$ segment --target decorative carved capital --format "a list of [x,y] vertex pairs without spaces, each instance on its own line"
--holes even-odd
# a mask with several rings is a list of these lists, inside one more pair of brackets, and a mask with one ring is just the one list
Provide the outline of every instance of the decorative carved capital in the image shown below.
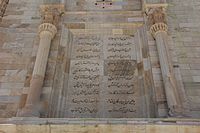
[[0,0],[0,21],[1,21],[3,17],[6,10],[7,6],[9,2],[9,0]]
[[57,32],[57,30],[56,26],[50,23],[44,23],[40,25],[39,28],[39,34],[41,35],[42,32],[49,32],[51,35],[52,40]]
[[156,23],[150,27],[150,31],[153,36],[155,37],[155,35],[159,32],[166,32],[166,34],[168,30],[168,26],[164,23]]
[[165,8],[163,7],[151,7],[153,8],[148,8],[147,12],[146,12],[148,16],[148,22],[150,27],[150,31],[153,36],[155,36],[157,32],[167,32],[168,28],[166,18]]
[[58,5],[54,4],[51,4],[47,5],[41,5],[40,8],[42,20],[42,23],[48,23],[52,24],[56,26],[58,24],[61,17],[64,13],[64,5],[62,4],[56,4]]
[[149,8],[147,12],[149,24],[152,25],[158,23],[166,23],[164,24],[168,23],[166,21],[166,17],[165,8],[163,7],[151,7],[153,8]]

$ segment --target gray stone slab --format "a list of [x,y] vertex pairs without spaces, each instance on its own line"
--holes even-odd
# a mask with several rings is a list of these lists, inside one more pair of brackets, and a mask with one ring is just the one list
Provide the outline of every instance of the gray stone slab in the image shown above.
[[145,99],[143,91],[144,89],[144,85],[140,85],[141,75],[138,75],[137,54],[134,40],[134,36],[122,35],[88,35],[90,34],[85,35],[76,35],[73,40],[72,51],[70,60],[69,77],[67,89],[65,117],[72,118],[126,118],[143,117],[145,116],[146,108]]

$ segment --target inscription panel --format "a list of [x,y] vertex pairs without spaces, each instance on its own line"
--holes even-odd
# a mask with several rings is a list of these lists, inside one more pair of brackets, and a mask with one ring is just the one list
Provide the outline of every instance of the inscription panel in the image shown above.
[[82,35],[78,35],[74,37],[74,38],[70,63],[70,67],[69,80],[67,91],[67,106],[66,117],[70,117],[75,118],[79,117],[84,118],[122,118],[145,117],[144,111],[145,109],[145,99],[142,93],[144,88],[140,84],[138,70],[136,49],[136,45],[133,36],[122,35],[118,36]]

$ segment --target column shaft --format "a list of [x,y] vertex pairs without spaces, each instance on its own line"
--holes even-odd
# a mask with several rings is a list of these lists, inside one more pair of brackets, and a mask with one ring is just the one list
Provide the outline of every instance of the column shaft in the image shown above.
[[45,75],[48,57],[51,43],[51,41],[55,35],[57,31],[56,27],[52,24],[48,23],[44,23],[39,26],[39,28],[40,40],[37,54],[33,72],[32,77],[30,84],[30,87],[26,102],[25,106],[18,114],[18,116],[29,117],[39,117],[40,115],[40,96],[42,92],[43,82]]
[[163,7],[152,7],[147,10],[148,18],[148,22],[150,25],[150,31],[154,38],[155,38],[158,52],[161,69],[164,86],[168,106],[169,110],[169,116],[182,116],[185,112],[185,105],[186,99],[183,92],[184,92],[184,89],[182,88],[178,88],[177,82],[173,71],[173,67],[171,58],[169,54],[168,33],[167,35],[168,29],[168,25],[167,27],[165,8]]
[[51,41],[51,33],[48,33],[48,31],[42,31],[44,32],[40,33],[40,42],[37,54],[34,68],[33,73],[33,75],[39,75],[44,77],[45,76],[46,66],[48,58],[49,52]]
[[180,102],[176,90],[177,92],[177,84],[176,84],[172,68],[171,60],[169,55],[168,42],[167,40],[168,36],[166,32],[158,32],[155,36],[156,43],[158,52],[161,69],[163,81],[164,83],[165,90],[168,106],[170,110],[170,114],[174,113],[174,109],[180,106]]
[[31,104],[33,105],[39,102],[40,96],[42,89],[43,81],[45,76],[46,68],[49,52],[51,41],[51,34],[45,31],[42,32],[44,33],[40,33],[40,42],[37,54],[34,68],[33,73],[32,79],[30,85],[30,90],[29,94],[27,98],[27,104]]
[[45,5],[41,5],[40,7],[42,24],[39,27],[39,34],[40,38],[38,50],[36,57],[34,68],[32,75],[32,78],[30,82],[30,86],[28,94],[25,105],[19,112],[18,110],[17,116],[28,117],[40,117],[40,113],[42,109],[40,101],[40,97],[42,92],[43,85],[46,69],[48,58],[51,42],[57,32],[57,28],[56,27],[60,20],[61,15],[64,13],[64,5],[62,4],[49,4]]

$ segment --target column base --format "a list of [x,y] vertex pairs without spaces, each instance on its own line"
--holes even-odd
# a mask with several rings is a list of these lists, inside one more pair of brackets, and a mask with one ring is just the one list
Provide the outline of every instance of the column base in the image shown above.
[[28,106],[26,106],[18,111],[17,113],[17,117],[40,117],[40,112],[38,108],[32,105]]
[[178,117],[176,118],[188,117],[187,110],[188,109],[186,109],[181,106],[172,106],[174,107],[170,107],[169,110],[168,115],[169,113],[169,117]]

